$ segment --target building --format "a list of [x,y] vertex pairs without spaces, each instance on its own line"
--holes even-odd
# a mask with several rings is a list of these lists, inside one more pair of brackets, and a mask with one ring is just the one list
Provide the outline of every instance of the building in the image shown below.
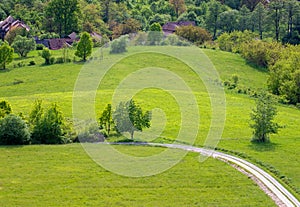
[[6,34],[13,29],[18,28],[22,28],[29,32],[30,31],[30,27],[23,22],[19,20],[15,20],[12,16],[10,16],[5,19],[6,20],[0,21],[0,37],[3,41]]
[[164,33],[165,36],[167,36],[171,34],[175,33],[175,32],[178,27],[185,26],[190,26],[190,25],[194,26],[196,25],[194,21],[181,21],[177,22],[167,22],[167,23],[163,25],[162,29]]

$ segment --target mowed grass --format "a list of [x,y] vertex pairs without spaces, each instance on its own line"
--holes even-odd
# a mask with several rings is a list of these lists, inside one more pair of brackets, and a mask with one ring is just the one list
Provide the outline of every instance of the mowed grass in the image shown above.
[[[0,206],[117,206],[222,206],[275,206],[274,202],[257,186],[248,178],[227,164],[210,158],[205,163],[199,163],[197,153],[189,153],[179,164],[167,171],[151,177],[137,178],[124,177],[112,173],[99,166],[87,156],[80,144],[70,144],[72,145],[50,146],[1,147],[0,148]],[[138,156],[146,156],[160,152],[162,148],[125,146],[114,146],[120,151]]]
[[[300,111],[292,107],[278,105],[279,112],[276,119],[284,128],[280,129],[279,134],[270,136],[273,143],[265,146],[250,144],[252,132],[249,126],[250,114],[251,110],[254,106],[255,100],[245,95],[241,95],[226,91],[226,120],[223,135],[218,147],[244,153],[265,163],[273,166],[290,179],[292,184],[300,189],[300,178],[299,174],[300,170],[299,160],[300,136],[299,130],[300,120]],[[23,112],[26,115],[28,115],[33,102],[36,98],[43,99],[46,105],[52,102],[57,102],[67,117],[72,117],[72,101],[73,89],[82,64],[72,64],[67,64],[48,66],[34,66],[15,69],[5,72],[0,72],[0,97],[10,102],[15,113]],[[146,53],[132,56],[124,59],[113,67],[106,75],[97,93],[96,102],[96,109],[98,117],[106,104],[111,102],[111,98],[116,87],[123,78],[134,71],[142,67],[159,67],[166,68],[175,73],[183,79],[193,91],[199,105],[200,121],[199,130],[195,145],[203,145],[210,127],[211,115],[211,107],[207,93],[201,81],[189,67],[179,61],[164,55]],[[223,80],[227,80],[231,78],[232,74],[237,74],[240,80],[240,84],[255,89],[266,87],[267,73],[256,68],[250,66],[238,55],[216,50],[204,50],[205,54],[210,58]],[[160,138],[153,141],[165,141],[165,138],[174,140],[178,133],[180,125],[180,117],[178,105],[172,96],[164,91],[159,89],[150,88],[142,91],[133,98],[145,109],[161,108],[165,112],[167,119],[166,127]],[[142,51],[142,48],[129,48],[129,53]],[[24,83],[13,85],[15,79],[24,80]],[[184,55],[188,56],[192,56],[192,52]],[[180,47],[175,49],[180,51]]]

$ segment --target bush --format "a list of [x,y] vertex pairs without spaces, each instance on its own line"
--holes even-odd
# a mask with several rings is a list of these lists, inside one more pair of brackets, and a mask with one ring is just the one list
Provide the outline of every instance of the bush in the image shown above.
[[107,134],[104,131],[100,132],[99,127],[98,128],[97,124],[91,124],[78,134],[78,138],[80,142],[85,143],[83,142],[88,142],[92,143],[97,142],[102,142],[104,141]]
[[64,58],[62,57],[58,57],[60,58],[57,58],[55,63],[60,64],[64,63]]
[[45,65],[50,65],[51,63],[50,58],[51,60],[51,53],[49,49],[48,48],[44,48],[40,54],[41,57],[45,59]]
[[54,64],[56,60],[55,57],[51,57],[50,60],[50,65]]
[[28,65],[31,66],[36,65],[35,61],[30,61]]
[[28,53],[36,48],[36,44],[33,38],[21,37],[23,36],[18,35],[15,39],[12,45],[12,48],[13,46],[15,52],[19,54],[20,57],[27,57]]
[[29,144],[30,142],[30,134],[27,126],[25,122],[18,116],[11,114],[7,115],[4,119],[0,121],[0,145],[18,145]]
[[36,46],[36,50],[43,50],[45,46],[42,44],[37,44]]
[[196,44],[197,45],[202,45],[204,42],[212,40],[212,37],[210,33],[206,30],[200,27],[189,25],[191,26],[182,26],[177,28],[176,30],[176,34],[181,37],[188,40],[189,41]]
[[124,35],[126,36],[123,36],[119,38],[114,40],[111,44],[111,48],[110,53],[113,54],[123,53],[127,51],[126,48],[127,47],[128,35]]
[[12,111],[12,109],[10,105],[7,101],[1,101],[0,104],[0,118],[2,118],[11,113]]

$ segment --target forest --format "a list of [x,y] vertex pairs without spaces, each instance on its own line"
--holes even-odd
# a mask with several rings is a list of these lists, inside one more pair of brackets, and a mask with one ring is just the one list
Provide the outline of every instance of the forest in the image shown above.
[[81,0],[71,0],[67,1],[59,0],[6,0],[0,2],[0,20],[4,20],[9,15],[26,23],[31,29],[30,31],[32,36],[41,36],[49,33],[56,34],[63,37],[73,32],[97,32],[102,35],[106,35],[112,39],[128,33],[134,33],[138,31],[148,31],[152,23],[159,23],[161,26],[168,22],[177,21],[194,21],[196,25],[209,31],[215,39],[224,32],[241,31],[249,30],[259,34],[260,39],[273,39],[285,43],[298,44],[300,41],[300,7],[299,1],[295,0],[157,0]]

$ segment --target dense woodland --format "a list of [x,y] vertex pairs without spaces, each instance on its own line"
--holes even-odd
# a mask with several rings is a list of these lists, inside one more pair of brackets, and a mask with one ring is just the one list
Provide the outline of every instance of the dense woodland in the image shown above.
[[295,0],[204,0],[126,0],[70,0],[66,1],[60,0],[6,0],[0,2],[0,20],[4,19],[11,14],[14,18],[22,20],[31,27],[31,36],[38,36],[49,33],[56,33],[62,37],[73,32],[92,31],[107,35],[111,38],[115,38],[121,35],[138,31],[148,31],[152,23],[158,23],[162,25],[171,21],[195,21],[197,26],[207,29],[215,40],[222,32],[231,32],[235,30],[243,31],[248,30],[258,33],[260,38],[271,38],[276,40],[295,44],[300,42],[300,10],[299,1]]

